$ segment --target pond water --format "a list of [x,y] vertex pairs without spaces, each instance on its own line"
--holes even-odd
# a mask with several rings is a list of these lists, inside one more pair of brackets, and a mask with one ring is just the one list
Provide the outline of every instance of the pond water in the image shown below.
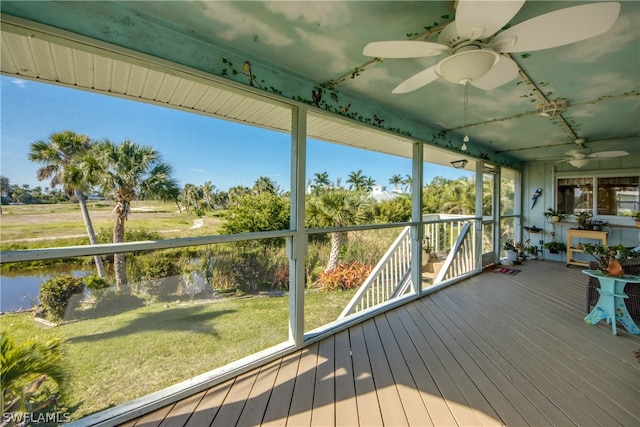
[[23,310],[28,310],[34,305],[38,304],[38,296],[41,284],[50,278],[62,274],[72,274],[78,276],[84,276],[91,273],[90,271],[76,270],[62,270],[56,269],[55,271],[37,272],[31,272],[24,274],[3,273],[0,277],[0,312],[11,312]]

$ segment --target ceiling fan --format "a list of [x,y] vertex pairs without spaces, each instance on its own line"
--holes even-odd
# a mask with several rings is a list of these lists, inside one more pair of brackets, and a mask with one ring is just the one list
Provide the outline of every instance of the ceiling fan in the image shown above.
[[577,168],[581,168],[587,165],[592,160],[597,159],[621,157],[629,155],[629,153],[625,151],[606,151],[591,153],[589,149],[581,148],[583,149],[574,149],[564,153],[570,157],[558,161],[558,163],[563,162],[567,162],[571,165]]
[[526,0],[491,1],[458,0],[454,20],[440,31],[437,43],[420,40],[370,42],[363,50],[363,55],[382,58],[416,58],[447,54],[448,56],[435,65],[422,71],[407,79],[394,89],[392,93],[405,93],[413,91],[442,77],[451,82],[465,85],[469,83],[483,90],[491,90],[512,80],[518,76],[518,65],[506,53],[535,51],[569,44],[599,35],[609,30],[617,19],[621,5],[616,2],[590,3],[558,10],[532,18],[498,33],[517,13]]

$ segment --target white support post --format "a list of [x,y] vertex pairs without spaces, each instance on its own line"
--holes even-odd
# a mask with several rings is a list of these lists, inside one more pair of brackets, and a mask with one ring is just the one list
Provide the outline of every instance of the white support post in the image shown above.
[[483,160],[476,161],[476,176],[475,183],[476,185],[475,216],[481,220],[475,220],[475,246],[476,264],[477,268],[481,269],[483,264],[482,260],[483,258],[482,241],[483,237],[482,233],[483,229],[483,186],[484,164]]
[[494,234],[493,241],[494,251],[494,262],[497,263],[500,261],[500,229],[502,220],[501,213],[501,168],[498,167],[494,176],[493,201],[493,216],[494,220],[493,224]]
[[305,213],[305,186],[306,164],[306,134],[307,110],[303,107],[294,107],[292,114],[291,174],[291,203],[290,228],[295,231],[294,235],[287,240],[287,250],[290,261],[289,285],[289,338],[297,346],[302,345],[304,340],[304,299],[305,277],[304,267],[306,252]]
[[422,288],[422,243],[423,235],[422,212],[422,199],[423,177],[424,176],[423,165],[424,148],[423,143],[413,143],[412,162],[412,185],[411,189],[412,197],[412,221],[418,225],[411,226],[411,248],[412,252],[411,257],[411,276],[414,295],[420,295]]

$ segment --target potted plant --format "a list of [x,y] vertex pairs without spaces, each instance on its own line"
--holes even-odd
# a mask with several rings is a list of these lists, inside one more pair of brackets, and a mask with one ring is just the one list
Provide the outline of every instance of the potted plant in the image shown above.
[[635,222],[636,226],[636,227],[640,227],[640,212],[634,212],[632,216]]
[[556,222],[560,221],[565,218],[568,214],[562,212],[554,209],[550,207],[543,214],[546,218],[551,220],[551,222]]
[[425,239],[423,243],[422,247],[424,251],[423,261],[427,263],[431,261],[437,261],[437,255],[433,249],[429,244],[429,241]]
[[553,241],[544,243],[543,245],[544,249],[548,249],[550,253],[555,254],[566,251],[566,244],[562,242],[558,242],[554,240]]
[[518,259],[518,249],[517,249],[513,239],[509,239],[504,243],[503,248],[506,253],[506,258],[508,262],[515,263]]
[[640,256],[639,252],[629,249],[622,245],[609,246],[598,243],[597,244],[585,243],[582,247],[582,251],[584,254],[591,255],[594,259],[598,261],[598,269],[604,272],[608,272],[614,263],[619,263],[620,267],[619,272],[620,274],[622,271],[621,266],[624,265],[628,258]]
[[529,240],[527,240],[523,242],[516,242],[514,245],[516,250],[518,254],[518,260],[522,260],[526,258],[526,254],[529,242]]
[[537,246],[533,245],[526,247],[528,255],[528,257],[533,260],[537,260],[539,248]]
[[588,230],[591,229],[590,223],[592,216],[591,212],[586,211],[582,211],[577,215],[576,216],[576,220],[578,223],[580,229]]

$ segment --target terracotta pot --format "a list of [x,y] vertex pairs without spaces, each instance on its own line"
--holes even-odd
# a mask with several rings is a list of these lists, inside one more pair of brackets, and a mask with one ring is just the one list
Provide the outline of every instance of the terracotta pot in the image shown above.
[[620,277],[624,275],[624,273],[623,269],[621,265],[616,259],[612,257],[609,261],[607,268],[604,270],[608,275],[616,277]]

